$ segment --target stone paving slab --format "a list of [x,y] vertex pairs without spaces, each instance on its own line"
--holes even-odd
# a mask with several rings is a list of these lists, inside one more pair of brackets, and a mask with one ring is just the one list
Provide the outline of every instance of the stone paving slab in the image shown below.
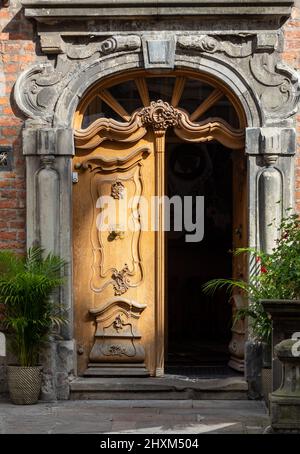
[[229,433],[233,434],[262,433],[269,422],[266,408],[263,402],[243,400],[239,401],[222,400],[196,401],[191,400],[179,401],[128,401],[82,401],[62,401],[51,403],[40,402],[36,405],[26,406],[13,405],[9,401],[1,399],[0,404],[0,434],[32,433],[39,434],[111,433],[174,434]]

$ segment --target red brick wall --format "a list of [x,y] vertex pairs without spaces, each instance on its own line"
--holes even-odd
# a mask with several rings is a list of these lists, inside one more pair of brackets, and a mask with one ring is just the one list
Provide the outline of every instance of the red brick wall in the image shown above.
[[34,27],[22,14],[19,0],[11,0],[9,8],[0,8],[0,145],[13,146],[13,169],[9,172],[0,171],[0,249],[10,248],[19,251],[23,251],[25,246],[25,171],[21,148],[21,130],[24,119],[14,103],[12,94],[13,86],[19,74],[36,60],[36,49]]
[[[284,28],[284,37],[285,35],[284,46],[283,59],[291,66],[299,71],[300,69],[300,6],[293,9],[292,17],[291,18]],[[295,205],[296,209],[300,214],[300,112],[297,116],[297,131],[298,135],[297,148],[296,162],[295,175]]]

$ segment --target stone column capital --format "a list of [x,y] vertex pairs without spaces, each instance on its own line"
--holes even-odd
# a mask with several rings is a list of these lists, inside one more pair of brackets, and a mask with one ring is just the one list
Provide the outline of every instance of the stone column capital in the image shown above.
[[37,127],[39,128],[27,128],[23,130],[23,155],[27,156],[38,155],[67,156],[74,156],[74,138],[73,129],[61,128]]
[[296,150],[296,133],[295,128],[277,127],[269,127],[253,128],[246,128],[246,154],[251,155],[277,155],[290,156],[295,154]]

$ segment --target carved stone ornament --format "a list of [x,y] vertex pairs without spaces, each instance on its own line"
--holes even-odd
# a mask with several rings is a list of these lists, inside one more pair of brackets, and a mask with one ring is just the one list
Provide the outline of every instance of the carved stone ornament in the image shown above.
[[226,40],[226,36],[221,37],[217,36],[205,35],[196,36],[190,35],[186,36],[179,37],[177,42],[179,48],[192,50],[203,53],[211,53],[211,54],[219,52],[227,55],[230,57],[245,57],[250,56],[253,51],[254,43],[254,35],[245,37],[241,37],[237,36],[233,43],[228,37]]
[[165,131],[169,127],[173,127],[178,125],[180,117],[180,112],[168,103],[161,100],[156,101],[152,101],[149,107],[145,107],[139,112],[139,116],[143,125],[151,125],[154,131]]
[[[278,32],[270,32],[199,35],[191,35],[172,33],[165,39],[161,38],[161,42],[167,43],[173,41],[177,43],[174,49],[174,65],[182,65],[182,58],[184,62],[191,61],[196,52],[204,54],[208,61],[213,58],[212,68],[215,62],[224,67],[224,74],[228,78],[233,73],[239,77],[242,83],[250,87],[261,103],[262,116],[266,116],[266,123],[278,118],[285,120],[294,115],[299,99],[299,74],[280,61]],[[85,79],[89,71],[94,72],[101,59],[105,59],[106,67],[112,67],[110,73],[114,73],[115,56],[109,61],[109,54],[119,53],[142,52],[142,38],[148,42],[159,42],[160,35],[151,40],[151,35],[144,34],[118,35],[102,38],[98,36],[82,36],[75,38],[70,36],[45,34],[41,33],[42,45],[58,55],[55,67],[50,63],[39,64],[23,72],[17,81],[14,93],[19,108],[30,118],[50,123],[54,117],[57,101],[71,81],[76,80],[76,87],[80,86],[80,81]],[[139,114],[144,125],[151,123],[155,132],[161,131],[178,123],[178,112],[162,99],[144,108]],[[161,63],[159,45],[155,55],[159,66]],[[123,62],[129,64],[125,53]],[[99,66],[100,75],[103,67]],[[137,67],[135,62],[132,67]]]
[[256,85],[264,110],[273,117],[287,117],[296,113],[300,95],[300,77],[298,73],[285,64],[278,61],[276,54],[271,55],[265,53],[261,54],[256,54],[251,57],[249,64],[252,75],[259,84]]
[[273,32],[263,33],[231,36],[221,35],[200,35],[178,36],[177,43],[179,49],[184,49],[207,54],[219,54],[215,57],[221,61],[226,58],[225,66],[227,66],[228,57],[231,59],[243,59],[233,63],[235,66],[239,64],[239,71],[246,80],[255,79],[251,84],[260,99],[266,117],[286,119],[295,114],[299,102],[300,88],[300,82],[299,73],[280,61],[280,56],[278,51],[279,41],[278,33]]
[[126,263],[122,270],[119,271],[115,269],[112,275],[113,282],[114,280],[113,286],[115,293],[115,295],[121,295],[127,292],[128,288],[129,288],[130,284],[128,277],[129,273],[129,269],[127,264]]
[[16,102],[17,104],[24,114],[30,118],[39,118],[49,122],[52,118],[55,101],[58,94],[56,85],[60,82],[63,77],[63,73],[54,70],[53,66],[49,63],[44,63],[32,67],[23,72],[16,82],[14,93]]
[[58,35],[59,34],[54,35],[47,33],[41,33],[41,47],[44,52],[55,54],[64,53],[68,58],[81,60],[89,58],[98,52],[99,56],[100,56],[118,52],[126,52],[140,49],[141,45],[141,38],[136,35],[119,35],[108,37],[106,40],[101,37],[89,36],[83,36],[75,42],[73,37],[66,34]]
[[[41,123],[50,123],[53,117],[56,101],[69,81],[73,79],[76,71],[78,72],[80,59],[81,60],[91,57],[95,54],[95,58],[122,51],[127,52],[137,50],[141,47],[141,38],[135,35],[123,36],[116,35],[102,41],[79,45],[71,43],[66,44],[60,36],[59,43],[52,41],[52,45],[48,40],[47,46],[53,46],[53,53],[67,53],[64,55],[60,55],[55,68],[50,62],[38,64],[22,72],[17,80],[14,91],[15,100],[19,108],[28,118],[40,120]],[[53,39],[52,35],[48,33],[49,39]]]

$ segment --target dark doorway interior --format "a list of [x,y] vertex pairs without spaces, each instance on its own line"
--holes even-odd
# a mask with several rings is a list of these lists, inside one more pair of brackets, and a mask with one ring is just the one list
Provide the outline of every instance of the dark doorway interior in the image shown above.
[[168,189],[168,196],[180,195],[181,197],[203,195],[205,204],[204,227],[204,239],[200,242],[185,242],[186,231],[181,232],[172,230],[168,232],[167,251],[168,294],[167,323],[168,341],[167,350],[166,373],[206,377],[230,375],[235,374],[227,366],[229,358],[228,346],[231,335],[231,308],[226,293],[218,291],[213,298],[203,294],[201,286],[209,280],[215,278],[232,277],[232,257],[231,253],[232,243],[232,152],[218,143],[200,144],[178,143],[171,138],[167,147]]

